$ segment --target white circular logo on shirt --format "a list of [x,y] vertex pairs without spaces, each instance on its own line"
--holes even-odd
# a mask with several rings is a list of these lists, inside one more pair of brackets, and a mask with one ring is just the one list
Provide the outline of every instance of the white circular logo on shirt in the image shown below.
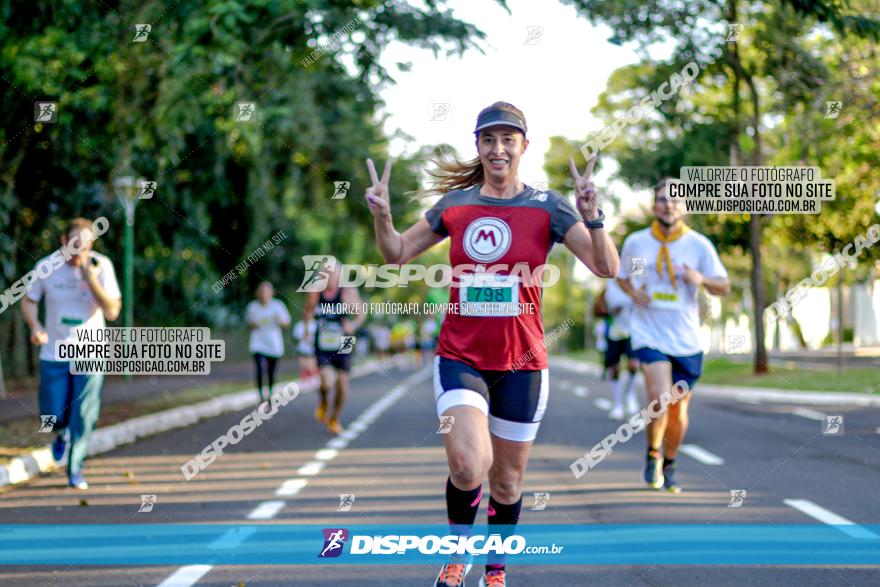
[[512,238],[510,226],[501,219],[493,217],[484,217],[471,222],[465,231],[463,239],[463,244],[466,254],[475,261],[482,262],[492,262],[502,257],[510,248]]

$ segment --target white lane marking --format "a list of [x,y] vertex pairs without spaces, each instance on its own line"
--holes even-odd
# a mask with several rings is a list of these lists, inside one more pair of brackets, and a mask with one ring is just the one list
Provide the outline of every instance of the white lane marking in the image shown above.
[[254,520],[266,520],[274,518],[281,509],[286,505],[286,501],[276,500],[271,501],[266,501],[261,503],[247,515],[247,519]]
[[[188,565],[178,569],[156,587],[191,587],[213,568],[211,565]],[[420,370],[406,378],[402,383],[394,388],[376,402],[383,408],[377,415],[383,412],[399,399],[406,393],[408,386],[416,383],[429,372]],[[329,460],[336,456],[336,451],[344,449],[351,439],[355,438],[366,426],[362,425],[362,429],[355,431],[346,430],[340,437],[334,438],[327,442],[324,448],[316,452],[315,459],[320,454],[327,456],[334,451],[333,455],[321,460]],[[274,494],[280,496],[293,496],[300,492],[307,484],[307,479],[289,479],[284,482]],[[270,508],[279,508],[272,515],[282,508],[286,502],[280,501],[270,501],[261,503],[248,517],[252,519],[261,519],[249,517],[258,513],[263,507],[263,513],[268,515]],[[316,464],[324,467],[324,462],[306,464]]]
[[221,549],[230,549],[238,547],[245,540],[251,535],[255,533],[257,529],[253,527],[246,527],[244,528],[233,528],[228,530],[223,534],[208,545],[208,549],[216,550]]
[[876,539],[880,538],[877,534],[866,528],[856,524],[850,520],[836,514],[808,500],[802,499],[784,499],[783,502],[787,505],[819,521],[832,526],[844,533],[854,538],[867,539]]
[[188,565],[180,568],[158,585],[158,587],[190,587],[194,584],[212,569],[212,565]]
[[312,476],[316,475],[324,468],[325,464],[324,462],[319,462],[313,461],[305,464],[298,469],[297,475],[304,476]]
[[694,444],[682,444],[679,449],[682,452],[700,463],[707,465],[719,466],[724,464],[724,459]]
[[566,391],[572,388],[572,383],[569,381],[565,380],[561,380],[557,385],[557,387],[561,390]]
[[349,425],[348,429],[353,431],[359,434],[367,428],[369,424],[362,420],[358,419],[350,425]]
[[573,391],[574,395],[578,397],[585,397],[588,395],[588,391],[586,387],[584,386],[576,386]]
[[338,451],[333,449],[320,449],[314,456],[315,460],[325,461],[332,460],[338,453]]
[[331,440],[327,442],[325,446],[328,448],[337,449],[343,449],[348,446],[349,440],[339,437]]
[[[357,432],[349,429],[345,429],[345,430],[336,437],[344,440],[347,442],[349,442],[357,437],[360,434]],[[329,441],[327,445],[329,447]]]
[[825,414],[811,409],[800,407],[798,407],[793,409],[791,413],[798,416],[809,419],[819,421],[825,421]]
[[307,484],[307,480],[301,479],[290,479],[285,481],[275,493],[278,496],[293,496],[300,492]]
[[602,397],[594,399],[594,405],[599,409],[606,411],[610,411],[613,407],[613,402],[607,398]]

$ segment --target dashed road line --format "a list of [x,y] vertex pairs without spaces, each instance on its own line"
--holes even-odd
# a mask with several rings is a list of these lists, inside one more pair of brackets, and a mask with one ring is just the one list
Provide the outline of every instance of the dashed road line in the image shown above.
[[293,479],[286,480],[278,490],[276,490],[275,495],[280,496],[293,496],[300,492],[307,484],[307,480],[295,478]]
[[[420,370],[406,379],[371,405],[345,430],[337,437],[327,442],[324,447],[316,452],[313,460],[302,465],[296,473],[301,477],[309,477],[317,475],[325,466],[332,459],[374,421],[406,393],[408,387],[424,377],[429,371]],[[214,567],[211,565],[190,565],[179,568],[157,587],[191,587]],[[212,549],[223,549],[236,548],[256,530],[250,527],[249,531],[227,531],[208,546]],[[281,511],[286,504],[284,500],[264,501],[248,514],[247,519],[271,519]],[[308,485],[308,480],[298,477],[284,481],[275,493],[276,496],[292,497]]]
[[594,406],[602,410],[606,411],[610,411],[613,407],[613,402],[607,398],[602,397],[594,399]]
[[276,500],[261,502],[258,506],[247,515],[247,519],[254,520],[263,520],[272,519],[286,505],[286,501]]
[[157,587],[190,587],[194,584],[212,569],[212,565],[190,565],[179,568]]
[[878,539],[880,536],[872,531],[830,511],[808,500],[802,499],[784,499],[783,502],[787,505],[819,521],[832,526],[844,533],[854,538],[865,539]]
[[704,465],[719,466],[724,464],[724,459],[705,449],[694,444],[684,444],[680,446],[679,451],[683,453]]
[[298,469],[297,474],[304,477],[317,475],[324,468],[325,464],[324,462],[316,461],[312,461],[305,464]]

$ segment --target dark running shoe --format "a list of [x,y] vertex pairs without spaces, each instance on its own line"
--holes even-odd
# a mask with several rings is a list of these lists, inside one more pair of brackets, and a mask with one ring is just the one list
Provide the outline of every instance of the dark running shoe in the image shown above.
[[664,481],[663,486],[664,489],[672,493],[680,494],[682,490],[676,481],[675,477],[676,471],[676,464],[674,463],[663,465],[662,473]]
[[662,468],[662,458],[652,456],[648,455],[644,473],[644,480],[648,486],[654,489],[658,489],[664,486],[664,476]]
[[63,433],[59,433],[53,441],[51,447],[52,455],[55,461],[62,461],[65,455],[67,447],[67,441],[65,438]]
[[504,570],[495,570],[486,572],[480,580],[479,587],[506,587],[506,575]]

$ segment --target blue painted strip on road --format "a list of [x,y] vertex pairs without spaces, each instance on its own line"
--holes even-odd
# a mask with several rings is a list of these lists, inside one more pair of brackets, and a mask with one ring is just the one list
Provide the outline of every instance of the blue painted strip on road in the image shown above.
[[[335,527],[289,524],[136,524],[104,525],[0,525],[0,564],[57,565],[145,565],[396,564],[436,563],[450,558],[445,554],[425,554],[412,547],[401,554],[389,536],[440,537],[422,542],[439,546],[450,530],[444,525],[350,525]],[[515,530],[527,547],[548,547],[546,553],[506,554],[510,564],[627,565],[880,565],[880,540],[861,539],[845,534],[832,525],[522,525]],[[347,530],[333,540],[324,540],[329,531]],[[392,554],[373,554],[371,542],[380,550],[390,550]],[[487,533],[485,526],[475,526],[473,536]],[[230,535],[242,538],[241,544],[228,544]],[[473,558],[475,564],[485,563],[485,553]],[[232,548],[216,550],[218,539]],[[473,545],[481,549],[484,538],[478,538]],[[865,526],[880,534],[880,526]],[[353,548],[368,551],[363,554],[353,553]],[[335,556],[318,557],[324,551]]]

